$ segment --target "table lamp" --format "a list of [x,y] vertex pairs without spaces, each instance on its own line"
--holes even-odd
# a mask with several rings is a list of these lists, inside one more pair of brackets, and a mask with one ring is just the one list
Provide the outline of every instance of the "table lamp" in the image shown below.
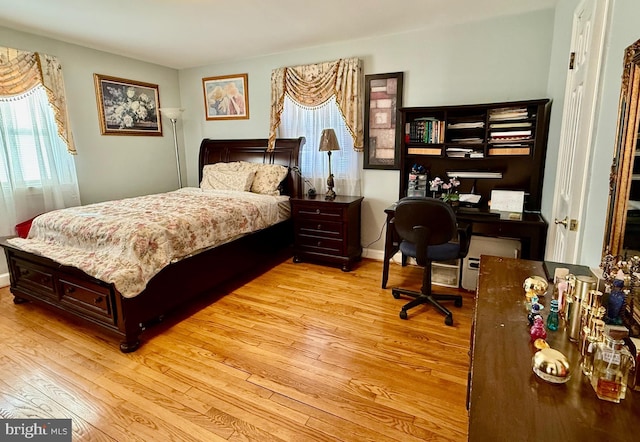
[[328,152],[328,158],[329,174],[327,180],[327,185],[328,189],[325,198],[327,200],[331,200],[335,199],[336,195],[335,191],[333,190],[334,184],[334,178],[331,169],[331,153],[340,149],[334,129],[329,128],[322,131],[322,133],[319,145],[319,152]]
[[181,169],[180,164],[176,126],[177,119],[181,116],[181,113],[185,110],[182,108],[159,108],[160,113],[171,120],[173,130],[174,142],[175,153],[176,159],[178,180],[178,184],[179,188],[182,188]]

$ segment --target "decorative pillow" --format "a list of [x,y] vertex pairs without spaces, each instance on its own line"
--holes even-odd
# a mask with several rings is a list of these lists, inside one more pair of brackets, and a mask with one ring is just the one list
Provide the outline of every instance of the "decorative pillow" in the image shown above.
[[254,179],[251,188],[251,192],[269,195],[280,195],[279,187],[281,183],[288,174],[288,168],[280,165],[274,165],[260,164],[256,170]]
[[255,174],[255,172],[251,170],[240,171],[226,170],[222,170],[225,168],[211,168],[206,165],[203,171],[203,178],[200,187],[204,190],[223,190],[246,191],[250,191]]

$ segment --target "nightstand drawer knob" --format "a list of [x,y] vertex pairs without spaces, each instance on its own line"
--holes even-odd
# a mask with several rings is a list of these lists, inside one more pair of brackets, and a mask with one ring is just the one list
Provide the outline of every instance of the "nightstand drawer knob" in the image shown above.
[[322,226],[323,225],[319,224],[318,223],[317,230],[322,230]]
[[321,247],[322,246],[322,242],[320,241],[318,241],[317,244],[318,247]]
[[316,209],[315,213],[318,214],[322,213],[321,212],[320,209]]

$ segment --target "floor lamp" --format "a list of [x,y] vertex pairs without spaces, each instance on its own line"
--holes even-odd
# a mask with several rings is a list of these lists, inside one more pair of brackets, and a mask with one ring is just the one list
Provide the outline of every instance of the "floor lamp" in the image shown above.
[[181,115],[184,110],[183,108],[160,108],[159,111],[166,117],[171,121],[172,125],[173,132],[175,153],[177,169],[178,182],[179,188],[182,188],[182,183],[180,162],[179,155],[177,135],[176,128],[176,124],[177,120]]

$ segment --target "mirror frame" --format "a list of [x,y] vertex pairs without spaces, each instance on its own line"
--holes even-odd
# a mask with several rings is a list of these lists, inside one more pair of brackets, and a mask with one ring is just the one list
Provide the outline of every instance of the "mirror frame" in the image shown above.
[[606,224],[607,228],[604,238],[603,255],[609,253],[614,256],[620,255],[623,251],[623,243],[630,190],[640,117],[640,39],[625,49],[624,66],[618,112],[618,118],[616,134],[616,143],[610,175],[609,196],[609,209]]
[[[603,256],[609,254],[619,258],[624,252],[624,241],[629,197],[632,180],[634,162],[638,138],[638,132],[640,120],[640,39],[625,49],[624,64],[619,102],[615,146],[609,181],[609,201],[603,249]],[[634,337],[640,328],[640,306],[632,301],[627,307],[630,314],[630,323],[626,324],[630,327]],[[637,295],[633,294],[635,300]]]

